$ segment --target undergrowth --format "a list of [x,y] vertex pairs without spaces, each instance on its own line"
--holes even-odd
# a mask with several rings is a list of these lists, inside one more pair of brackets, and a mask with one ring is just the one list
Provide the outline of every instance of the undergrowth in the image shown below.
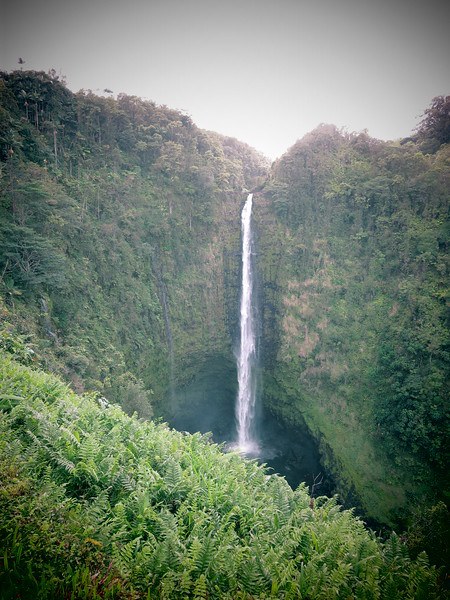
[[342,510],[335,498],[321,497],[312,502],[304,485],[293,491],[282,477],[267,474],[266,469],[233,453],[225,454],[207,436],[182,434],[160,424],[127,416],[118,406],[106,404],[94,395],[77,396],[54,377],[2,357],[0,374],[0,520],[1,560],[0,586],[2,598],[59,598],[82,599],[112,598],[211,599],[348,599],[439,598],[438,574],[422,553],[413,561],[395,533],[386,543],[377,539],[351,511]]

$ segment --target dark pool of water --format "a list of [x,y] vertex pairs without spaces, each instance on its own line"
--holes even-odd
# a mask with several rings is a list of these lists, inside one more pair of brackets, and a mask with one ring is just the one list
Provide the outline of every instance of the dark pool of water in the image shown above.
[[322,495],[329,495],[333,493],[333,483],[329,474],[327,474],[322,464],[317,442],[310,433],[305,423],[294,428],[283,424],[271,417],[266,419],[261,428],[260,437],[260,452],[259,460],[267,465],[274,472],[284,476],[294,490],[301,482],[305,482],[313,491],[315,496]]
[[[234,366],[221,358],[210,361],[201,369],[193,382],[175,392],[176,406],[173,416],[168,419],[169,425],[180,431],[212,433],[214,442],[230,444],[236,439],[236,429],[234,407],[236,395],[236,379],[233,370]],[[323,467],[317,442],[303,423],[294,428],[281,423],[269,413],[262,413],[258,419],[258,444],[261,452],[256,458],[262,463],[266,464],[270,471],[284,476],[294,490],[302,481],[310,487],[314,486],[314,495],[330,495],[333,491],[333,482]]]

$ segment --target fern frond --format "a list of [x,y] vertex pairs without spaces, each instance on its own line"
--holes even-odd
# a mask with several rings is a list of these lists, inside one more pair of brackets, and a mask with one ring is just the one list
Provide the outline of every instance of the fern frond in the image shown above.
[[165,471],[164,476],[164,480],[167,487],[169,493],[173,493],[181,489],[182,483],[182,470],[180,464],[176,461],[170,458],[167,462]]
[[189,549],[189,555],[192,561],[196,574],[206,573],[214,555],[214,542],[210,535],[208,536],[201,541],[197,538],[194,539]]
[[209,596],[208,591],[207,581],[205,575],[201,574],[195,582],[194,591],[194,596],[193,596],[195,600],[207,600]]
[[114,544],[112,548],[112,552],[115,564],[123,576],[128,577],[131,575],[134,567],[134,561],[136,552],[140,545],[141,538],[139,537],[125,544]]

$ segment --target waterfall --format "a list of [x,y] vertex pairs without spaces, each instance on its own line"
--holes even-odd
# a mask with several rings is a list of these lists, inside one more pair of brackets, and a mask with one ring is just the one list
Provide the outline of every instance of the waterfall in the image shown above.
[[256,390],[256,380],[254,370],[256,359],[255,319],[253,301],[253,279],[251,255],[252,251],[252,240],[251,223],[253,194],[249,194],[242,211],[241,221],[242,225],[242,284],[240,308],[240,346],[237,360],[238,382],[238,395],[236,405],[237,435],[237,449],[246,454],[258,454],[258,444],[254,438],[253,423],[255,412]]

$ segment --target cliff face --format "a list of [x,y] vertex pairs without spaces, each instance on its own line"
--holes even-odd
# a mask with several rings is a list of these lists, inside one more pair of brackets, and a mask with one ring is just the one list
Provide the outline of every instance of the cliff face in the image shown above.
[[269,170],[267,161],[243,143],[198,129],[186,115],[133,97],[102,98],[89,93],[71,94],[58,79],[37,72],[3,73],[0,85],[1,212],[1,345],[7,349],[18,333],[29,339],[44,367],[63,374],[76,390],[92,389],[146,418],[153,414],[174,420],[187,413],[204,430],[218,427],[232,417],[235,388],[234,346],[237,336],[240,258],[240,211],[247,190],[255,189],[254,206],[261,333],[263,403],[267,410],[291,426],[304,420],[319,442],[328,467],[333,470],[344,500],[355,494],[367,515],[392,524],[415,499],[438,496],[443,487],[446,410],[444,402],[448,336],[444,321],[447,277],[445,220],[448,201],[448,147],[442,144],[434,154],[423,154],[420,139],[401,145],[381,143],[364,135],[345,135],[325,125],[303,138]]
[[440,495],[445,488],[444,479],[448,410],[446,406],[448,355],[447,305],[448,237],[445,226],[448,206],[448,146],[444,145],[433,155],[421,153],[419,144],[386,144],[363,135],[344,135],[331,126],[321,126],[295,145],[274,165],[269,183],[255,199],[264,310],[264,400],[269,409],[293,424],[302,416],[321,443],[326,462],[336,472],[341,496],[353,500],[355,491],[365,513],[381,521],[393,524],[406,507],[425,497]]
[[193,374],[211,355],[230,356],[239,267],[234,255],[239,246],[239,212],[244,190],[264,181],[268,166],[263,156],[236,140],[198,129],[186,115],[135,97],[102,98],[89,93],[72,94],[58,79],[39,72],[3,73],[0,84],[1,206],[1,253],[0,264],[4,339],[12,328],[31,337],[37,354],[50,369],[63,373],[77,390],[93,389],[146,417],[153,413],[169,415],[175,410],[166,399],[173,399],[173,390],[192,378]]

